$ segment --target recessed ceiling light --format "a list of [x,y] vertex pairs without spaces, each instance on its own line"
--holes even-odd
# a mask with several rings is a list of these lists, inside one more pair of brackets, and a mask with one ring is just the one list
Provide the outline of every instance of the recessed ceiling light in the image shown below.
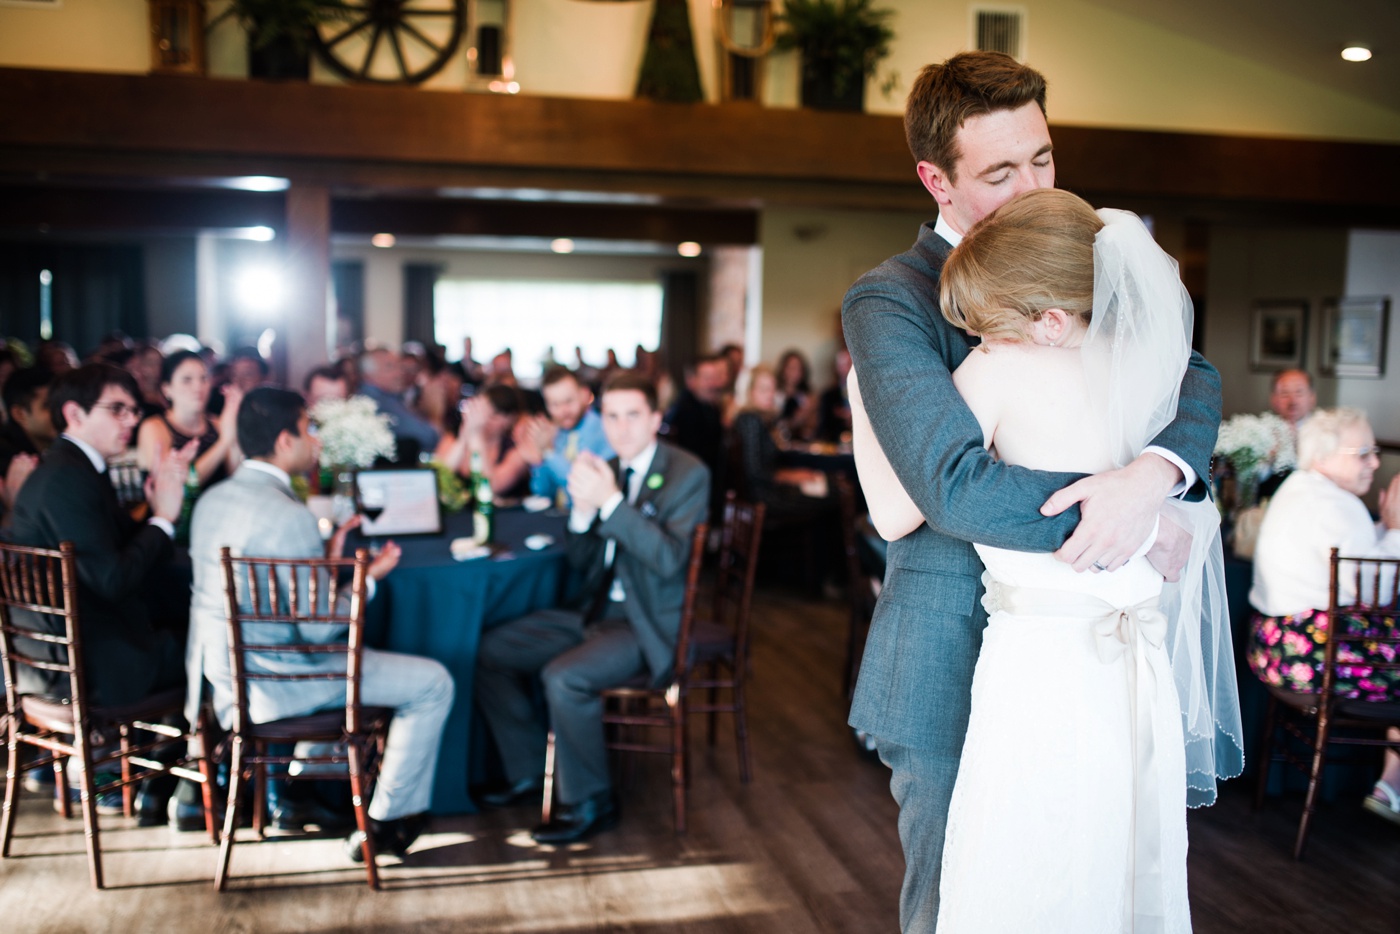
[[684,257],[692,258],[700,255],[702,251],[702,247],[699,243],[690,241],[680,243],[677,247],[678,254]]
[[390,248],[395,245],[396,239],[394,235],[390,233],[379,233],[371,236],[371,243],[374,247],[383,248]]
[[1351,46],[1342,50],[1341,55],[1343,59],[1352,62],[1362,62],[1370,60],[1372,56],[1371,50],[1363,46]]
[[573,240],[568,238],[559,238],[553,240],[550,245],[552,251],[559,254],[567,254],[573,252],[575,245]]

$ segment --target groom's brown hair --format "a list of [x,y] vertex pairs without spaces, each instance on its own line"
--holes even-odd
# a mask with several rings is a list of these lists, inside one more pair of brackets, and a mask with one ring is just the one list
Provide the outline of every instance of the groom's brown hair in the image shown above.
[[1046,107],[1046,81],[1040,73],[1003,53],[978,51],[958,54],[944,62],[926,66],[920,73],[907,99],[904,118],[907,143],[917,162],[927,161],[940,168],[951,181],[956,181],[956,165],[961,155],[956,146],[957,130],[970,118],[1001,110],[1014,110],[1034,101],[1044,114]]

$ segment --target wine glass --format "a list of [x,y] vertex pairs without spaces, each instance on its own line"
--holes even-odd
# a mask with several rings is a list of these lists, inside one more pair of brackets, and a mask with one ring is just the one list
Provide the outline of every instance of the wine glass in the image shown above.
[[[359,511],[367,524],[375,522],[383,512],[387,503],[387,492],[383,486],[376,484],[365,486],[361,486],[359,492]],[[377,552],[378,548],[374,533],[366,526],[361,528],[369,538],[372,551]]]

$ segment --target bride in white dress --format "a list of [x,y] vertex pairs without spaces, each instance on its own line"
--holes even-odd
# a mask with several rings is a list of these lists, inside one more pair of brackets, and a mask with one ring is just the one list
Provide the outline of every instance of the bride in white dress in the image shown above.
[[[1193,534],[1193,554],[1180,585],[1168,585],[1141,554],[1111,573],[1079,573],[1051,556],[975,545],[984,564],[988,620],[972,686],[971,715],[947,823],[937,929],[942,934],[1005,932],[1182,932],[1191,930],[1186,871],[1188,783],[1194,804],[1213,801],[1216,773],[1234,769],[1240,735],[1219,551],[1218,513],[1210,502],[1181,505],[1172,518]],[[945,318],[984,339],[952,376],[983,430],[985,444],[1004,462],[1035,469],[1097,473],[1129,463],[1176,414],[1176,394],[1190,354],[1191,307],[1171,262],[1132,213],[1094,210],[1066,191],[1036,190],[1016,198],[973,228],[943,268],[941,295]],[[857,465],[876,528],[889,541],[909,533],[925,521],[896,479],[869,427],[851,374]]]

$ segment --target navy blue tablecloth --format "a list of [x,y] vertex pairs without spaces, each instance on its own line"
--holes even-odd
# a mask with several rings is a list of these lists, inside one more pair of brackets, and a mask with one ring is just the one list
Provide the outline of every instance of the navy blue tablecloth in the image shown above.
[[[516,509],[498,511],[496,540],[505,550],[491,557],[457,563],[450,555],[449,542],[471,534],[472,520],[468,513],[445,516],[443,535],[396,538],[404,553],[399,566],[380,584],[366,612],[366,643],[391,651],[431,657],[443,663],[454,677],[456,692],[453,708],[445,729],[434,785],[431,810],[436,814],[456,814],[476,811],[466,788],[472,774],[474,674],[480,637],[485,628],[557,603],[567,582],[563,548],[566,518],[556,515],[532,514]],[[551,534],[556,543],[536,553],[524,547],[524,538],[537,533]],[[347,543],[347,552],[358,543]]]

